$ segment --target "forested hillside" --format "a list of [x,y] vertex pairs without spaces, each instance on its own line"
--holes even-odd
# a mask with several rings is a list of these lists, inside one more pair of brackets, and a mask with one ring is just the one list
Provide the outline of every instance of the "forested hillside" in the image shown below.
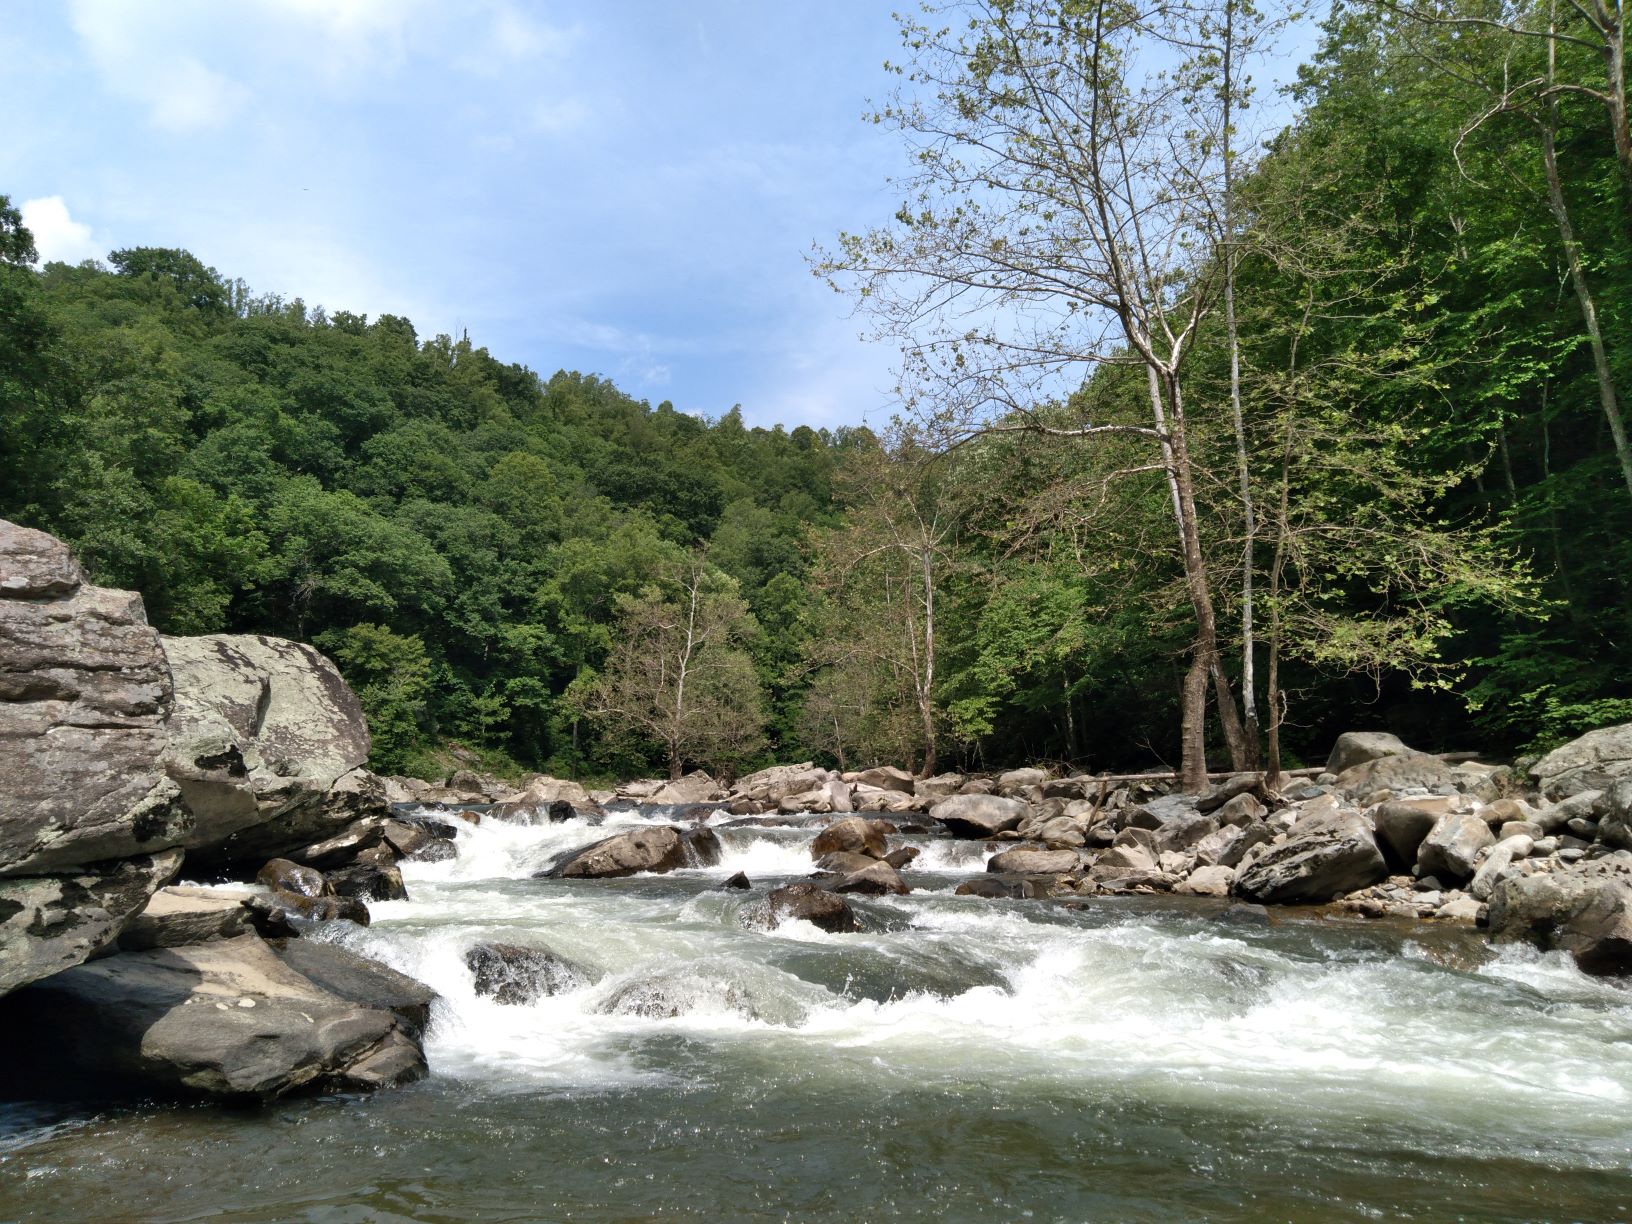
[[[1183,192],[1155,192],[1152,166],[1121,163],[1125,202],[1213,196],[1205,213],[1165,216],[1176,236],[1155,279],[1117,284],[1083,251],[1103,219],[1058,203],[1104,174],[1014,82],[1051,73],[1058,98],[1106,92],[1070,55],[1103,27],[1060,33],[1016,3],[969,37],[918,36],[916,82],[945,105],[939,150],[1007,148],[984,185],[986,211],[954,208],[961,164],[930,158],[895,224],[845,241],[821,266],[908,349],[906,404],[893,432],[748,429],[735,409],[712,421],[632,400],[600,377],[509,365],[466,338],[419,337],[412,323],[260,296],[181,250],[131,248],[77,267],[38,262],[15,210],[0,210],[0,515],[63,535],[103,582],[140,589],[153,621],[170,634],[258,630],[312,640],[335,657],[368,706],[381,770],[433,769],[436,747],[452,740],[525,765],[580,775],[813,756],[838,764],[1058,758],[1094,768],[1171,763],[1205,736],[1215,767],[1282,748],[1287,765],[1347,724],[1388,725],[1421,744],[1522,746],[1632,717],[1632,468],[1621,425],[1632,358],[1632,148],[1603,83],[1602,37],[1572,10],[1570,39],[1538,37],[1538,10],[1467,24],[1361,6],[1339,7],[1297,89],[1298,119],[1269,142],[1231,150],[1232,112],[1248,99],[1226,55],[1253,51],[1242,29],[1207,26],[1182,102],[1196,145]],[[1023,342],[979,330],[924,331],[924,286],[940,284],[1059,317]],[[1083,317],[1093,308],[1135,320],[1084,363]],[[1072,394],[1027,390],[1048,363],[1083,372]],[[906,108],[883,117],[920,138],[936,112]]]

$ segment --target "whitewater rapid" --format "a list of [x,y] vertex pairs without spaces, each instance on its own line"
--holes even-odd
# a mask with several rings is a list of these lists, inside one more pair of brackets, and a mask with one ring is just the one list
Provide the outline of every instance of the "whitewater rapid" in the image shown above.
[[[859,900],[863,934],[828,934],[799,921],[766,931],[743,918],[769,886],[810,873],[809,829],[721,828],[723,859],[713,867],[618,881],[556,881],[531,878],[557,855],[667,813],[615,812],[602,824],[519,825],[492,821],[459,830],[456,860],[403,866],[412,899],[376,905],[370,929],[335,924],[325,933],[432,985],[440,994],[427,1046],[433,1073],[511,1091],[586,1091],[659,1084],[696,1074],[698,1060],[763,1067],[765,1073],[814,1084],[865,1081],[878,1090],[1003,1083],[1291,1116],[1315,1125],[1424,1121],[1474,1147],[1529,1151],[1556,1142],[1597,1161],[1625,1160],[1632,1139],[1632,1008],[1624,989],[1584,977],[1563,958],[1512,949],[1461,969],[1413,943],[1327,945],[1314,925],[1259,929],[1111,902],[1077,913],[1035,902],[996,903],[952,894],[990,855],[980,844],[921,839],[908,897]],[[476,995],[464,951],[485,940],[540,945],[592,969],[596,982],[519,1007]],[[663,1002],[663,1015],[634,1014],[618,1005],[632,987]],[[690,1048],[679,1066],[652,1055],[678,1041]],[[739,870],[756,884],[749,894],[718,887]]]

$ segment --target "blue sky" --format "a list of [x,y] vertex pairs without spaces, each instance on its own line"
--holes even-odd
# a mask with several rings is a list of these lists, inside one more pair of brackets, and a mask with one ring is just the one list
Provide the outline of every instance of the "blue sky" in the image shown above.
[[9,117],[0,151],[0,190],[22,204],[46,258],[100,258],[122,245],[182,246],[253,287],[336,309],[408,315],[425,335],[464,328],[497,356],[549,373],[563,367],[608,375],[630,394],[713,417],[740,403],[750,424],[825,425],[888,420],[895,351],[860,339],[847,302],[810,276],[805,259],[813,243],[887,220],[900,201],[885,180],[902,167],[898,138],[861,120],[890,84],[880,65],[900,51],[889,0],[629,0],[595,5],[494,0],[164,0],[65,0],[61,4],[17,1],[0,27],[0,109]]

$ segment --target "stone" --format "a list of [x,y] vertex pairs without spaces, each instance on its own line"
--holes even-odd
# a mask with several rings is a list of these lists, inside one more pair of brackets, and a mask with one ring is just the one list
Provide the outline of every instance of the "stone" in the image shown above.
[[894,867],[880,860],[875,860],[866,867],[848,874],[841,879],[826,886],[831,892],[838,894],[856,893],[866,895],[907,895],[911,890],[900,878]]
[[494,998],[497,1002],[510,1005],[524,1005],[543,997],[570,992],[590,984],[593,979],[586,969],[545,948],[501,943],[480,943],[467,950],[463,959],[472,974],[475,994]]
[[357,898],[367,901],[384,901],[407,900],[408,894],[400,869],[393,863],[359,861],[349,866],[330,872],[327,877],[332,893],[337,896]]
[[1491,938],[1499,943],[1525,939],[1545,949],[1560,949],[1570,953],[1584,973],[1622,976],[1632,973],[1632,887],[1614,877],[1593,877],[1572,872],[1509,877],[1497,885],[1490,898],[1488,923]]
[[1097,868],[1119,868],[1143,871],[1153,871],[1157,869],[1157,853],[1145,846],[1137,843],[1129,842],[1113,846],[1099,855],[1093,864]]
[[667,783],[651,796],[648,802],[657,805],[673,805],[678,806],[710,802],[724,797],[724,791],[711,776],[702,770],[697,770],[678,779]]
[[1464,894],[1458,895],[1440,904],[1432,916],[1437,920],[1449,921],[1473,925],[1485,907],[1475,898]]
[[1267,814],[1267,807],[1252,793],[1241,793],[1228,800],[1214,812],[1219,825],[1238,825],[1261,819]]
[[1336,740],[1325,767],[1327,772],[1338,775],[1354,766],[1386,757],[1406,754],[1412,751],[1397,736],[1387,732],[1343,732]]
[[1044,798],[1055,798],[1076,801],[1085,801],[1088,795],[1097,793],[1099,784],[1097,779],[1086,775],[1078,775],[1073,777],[1045,780],[1039,784],[1039,794]]
[[1482,864],[1478,867],[1468,888],[1470,894],[1479,901],[1488,901],[1495,887],[1515,859],[1521,859],[1528,855],[1533,846],[1531,837],[1521,834],[1496,843],[1491,847]]
[[720,860],[721,848],[717,836],[707,828],[684,829],[670,825],[634,829],[571,852],[537,875],[541,878],[588,879],[620,878],[640,873],[667,873],[681,868],[711,866]]
[[1387,877],[1387,868],[1368,821],[1355,812],[1341,811],[1329,814],[1301,819],[1282,843],[1262,846],[1243,863],[1234,886],[1239,895],[1261,902],[1290,903],[1319,903],[1373,884]]
[[989,899],[1039,899],[1047,897],[1047,891],[1030,878],[1018,875],[989,875],[964,881],[955,888],[955,896],[971,896]]
[[244,905],[250,894],[242,890],[222,890],[184,886],[169,886],[156,891],[143,909],[132,917],[119,937],[118,946],[124,950],[180,946],[234,938],[252,932],[250,912]]
[[1041,784],[1048,779],[1048,771],[1040,768],[1021,768],[1004,772],[996,778],[996,786],[999,791],[1006,794],[1013,794]]
[[1530,773],[1535,779],[1544,798],[1557,801],[1590,790],[1604,791],[1623,778],[1632,777],[1632,722],[1593,730],[1548,753],[1531,767]]
[[847,933],[861,930],[853,912],[843,898],[814,884],[799,882],[773,890],[766,899],[765,910],[771,926],[789,920],[805,920],[830,933]]
[[1375,758],[1352,766],[1337,776],[1333,787],[1351,799],[1360,799],[1378,790],[1386,790],[1395,794],[1412,790],[1432,791],[1440,787],[1450,788],[1454,783],[1450,767],[1437,757],[1422,753],[1408,752]]
[[1602,792],[1600,799],[1593,808],[1599,819],[1599,835],[1604,842],[1617,848],[1632,849],[1632,776],[1615,782]]
[[251,910],[251,920],[262,933],[274,932],[278,934],[298,933],[304,923],[336,921],[349,921],[364,926],[370,925],[371,917],[365,902],[359,898],[330,896],[311,897],[283,890],[273,890],[264,896],[252,897],[245,905]]
[[1477,816],[1464,813],[1447,813],[1438,819],[1420,845],[1417,858],[1418,875],[1434,875],[1443,881],[1465,881],[1475,873],[1478,853],[1496,841],[1487,823]]
[[0,875],[28,876],[67,872],[82,865],[157,853],[180,843],[191,829],[191,817],[162,766],[174,689],[159,634],[148,625],[139,595],[89,585],[65,544],[51,536],[0,519]]
[[273,859],[265,864],[256,875],[257,882],[274,891],[283,891],[310,898],[332,895],[333,891],[322,873],[312,868],[303,866],[285,859]]
[[958,794],[964,782],[963,776],[955,773],[946,773],[927,778],[916,779],[914,783],[914,796],[933,801],[939,800]]
[[904,846],[896,849],[885,855],[883,860],[898,871],[905,868],[920,856],[919,848],[911,846]]
[[1086,833],[1081,823],[1067,816],[1060,816],[1045,822],[1039,826],[1034,837],[1050,850],[1069,850],[1086,845]]
[[1214,814],[1184,813],[1162,825],[1156,832],[1156,847],[1162,851],[1172,851],[1187,850],[1219,830],[1220,822]]
[[352,864],[364,852],[378,847],[385,843],[385,820],[375,817],[366,817],[351,824],[331,838],[289,851],[285,857],[292,862],[324,872]]
[[815,866],[819,871],[844,874],[863,870],[881,860],[868,855],[846,851],[833,851],[816,860]]
[[548,810],[554,803],[565,802],[573,809],[598,810],[600,806],[580,783],[547,775],[539,774],[530,778],[520,791],[506,798],[503,807],[515,807],[519,809]]
[[970,839],[989,838],[1000,832],[1017,829],[1029,812],[1029,806],[1020,799],[983,795],[956,795],[940,800],[930,809],[929,816],[940,823],[955,837]]
[[1194,796],[1182,795],[1169,795],[1158,797],[1132,806],[1123,814],[1122,827],[1136,827],[1158,830],[1171,821],[1196,814],[1198,810],[1198,801]]
[[914,793],[914,776],[905,770],[889,766],[880,766],[846,775],[845,780],[859,786],[871,787],[876,789],[910,795]]
[[352,1003],[385,1010],[393,1014],[407,1032],[417,1039],[422,1036],[429,1023],[431,1005],[437,997],[436,992],[416,979],[332,942],[310,939],[279,939],[268,944],[281,962],[332,995]]
[[751,882],[744,872],[738,871],[725,879],[720,886],[722,889],[747,891],[751,888]]
[[876,859],[882,859],[886,852],[886,835],[888,828],[885,822],[850,816],[833,822],[820,832],[811,843],[811,854],[814,859],[835,852],[844,852],[866,855]]
[[70,969],[15,994],[5,1005],[8,1030],[16,1035],[7,1056],[42,1060],[94,1080],[98,1086],[131,1085],[143,1091],[264,1101],[301,1089],[368,1090],[420,1078],[427,1068],[417,1039],[390,1010],[353,1003],[327,991],[285,963],[256,935],[228,940],[119,954]]
[[149,856],[139,856],[102,865],[85,865],[78,874],[31,877],[0,877],[0,996],[80,964],[112,946],[157,890],[173,878],[182,861],[182,852],[174,849]]
[[987,872],[1029,875],[1065,874],[1079,871],[1082,866],[1081,857],[1073,850],[1051,850],[1032,847],[1019,847],[996,854],[986,865]]
[[734,798],[776,802],[787,796],[809,792],[824,786],[828,778],[828,771],[817,768],[810,762],[792,765],[774,766],[748,775],[738,780],[732,792]]
[[1189,874],[1187,878],[1174,888],[1175,893],[1185,895],[1224,897],[1229,895],[1236,876],[1233,868],[1217,865],[1199,867]]
[[1205,865],[1217,865],[1233,868],[1238,866],[1251,849],[1274,840],[1275,832],[1270,826],[1262,822],[1255,822],[1243,825],[1224,827],[1202,839],[1191,848],[1199,862]]
[[835,812],[849,812],[855,810],[852,793],[850,786],[837,778],[832,778],[826,783],[825,790],[829,810]]
[[1417,862],[1420,846],[1441,817],[1422,807],[1405,801],[1391,800],[1372,810],[1371,817],[1378,842],[1391,864],[1397,868],[1408,869]]

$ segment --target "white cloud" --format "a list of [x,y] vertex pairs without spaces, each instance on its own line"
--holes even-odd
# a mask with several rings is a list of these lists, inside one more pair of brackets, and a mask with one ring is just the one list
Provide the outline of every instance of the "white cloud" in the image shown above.
[[179,30],[152,19],[156,10],[115,0],[71,0],[71,23],[110,91],[146,106],[155,125],[182,132],[220,126],[231,118],[249,95],[244,87],[212,69],[180,46]]
[[41,262],[59,261],[73,264],[102,256],[106,252],[94,238],[90,225],[73,220],[63,198],[58,195],[24,201],[20,206],[23,223],[33,234]]

